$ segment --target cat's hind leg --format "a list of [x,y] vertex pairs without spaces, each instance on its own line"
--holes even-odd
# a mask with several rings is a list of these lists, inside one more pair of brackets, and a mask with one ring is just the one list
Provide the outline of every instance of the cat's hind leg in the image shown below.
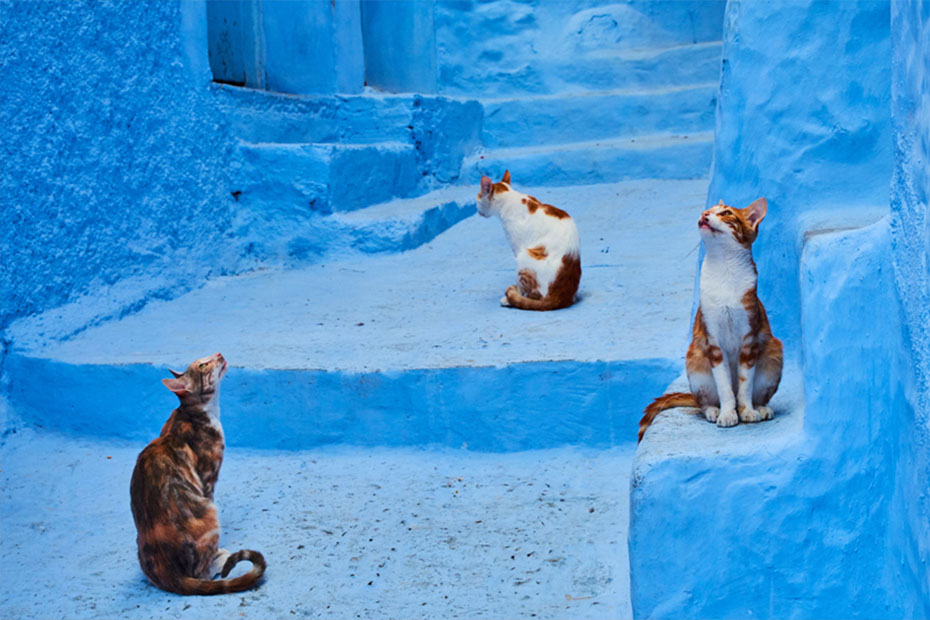
[[227,560],[231,554],[227,549],[221,547],[217,552],[210,565],[209,574],[211,579],[221,574]]
[[686,358],[686,369],[691,391],[703,414],[708,421],[716,423],[719,416],[719,399],[715,382],[713,377],[711,364],[701,348],[692,344],[688,351]]
[[777,338],[770,338],[758,362],[754,379],[752,398],[753,404],[764,420],[772,419],[774,414],[768,403],[777,390],[781,378],[783,366],[783,345]]

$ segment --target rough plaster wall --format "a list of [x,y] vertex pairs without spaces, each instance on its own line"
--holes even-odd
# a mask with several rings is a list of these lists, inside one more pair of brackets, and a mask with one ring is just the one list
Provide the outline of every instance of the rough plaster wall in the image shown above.
[[[672,458],[670,447],[643,443],[635,463],[630,537],[634,611],[638,617],[875,617],[930,617],[930,514],[927,409],[928,307],[928,190],[930,126],[930,3],[918,1],[761,3],[730,1],[727,11],[713,178],[707,202],[743,205],[762,194],[769,198],[769,213],[755,251],[760,270],[760,291],[777,333],[803,362],[805,412],[796,446],[778,450],[761,442],[749,459],[709,444],[697,458]],[[859,230],[802,237],[805,230],[857,227],[862,219],[857,211],[886,210],[891,183],[891,217]],[[694,540],[695,523],[703,529],[699,543]],[[737,531],[727,531],[724,524],[741,523]]]
[[506,0],[491,2],[472,0],[448,1],[438,0],[435,7],[436,47],[439,92],[448,94],[467,94],[481,96],[525,92],[547,92],[552,78],[548,71],[555,65],[568,64],[584,70],[579,60],[591,51],[600,54],[643,48],[658,48],[720,39],[723,2],[719,0],[687,0],[681,1],[627,0],[619,3],[606,0]]
[[900,297],[905,326],[906,357],[912,366],[913,378],[907,387],[907,430],[899,436],[900,455],[897,475],[900,484],[892,518],[893,525],[909,533],[911,539],[895,551],[894,560],[905,568],[909,586],[921,593],[924,603],[923,615],[930,617],[930,500],[927,493],[930,482],[930,0],[893,0],[892,5],[893,61],[893,114],[896,162],[891,194],[893,251],[897,289]]
[[194,276],[223,271],[227,261],[226,238],[230,217],[226,168],[231,146],[211,105],[205,47],[202,62],[192,62],[182,36],[183,11],[192,9],[174,2],[120,2],[3,2],[0,6],[0,55],[2,59],[0,122],[2,129],[0,188],[4,224],[0,229],[0,330],[14,318],[60,305],[88,289],[105,298],[106,286],[131,276],[160,276],[165,295]]
[[715,204],[721,199],[730,205],[745,206],[762,195],[768,198],[768,212],[754,249],[760,272],[759,290],[777,336],[787,341],[789,356],[797,356],[799,295],[797,269],[800,250],[799,233],[811,211],[835,211],[838,226],[849,226],[848,210],[860,206],[886,206],[892,167],[890,104],[890,64],[887,60],[891,55],[888,2],[800,0],[788,2],[763,2],[732,0],[727,4],[724,27],[723,66],[718,104],[714,161],[707,204]]

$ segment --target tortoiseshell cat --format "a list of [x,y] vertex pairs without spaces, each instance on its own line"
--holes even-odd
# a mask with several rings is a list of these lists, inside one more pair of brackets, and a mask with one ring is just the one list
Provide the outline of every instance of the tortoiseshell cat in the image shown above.
[[[266,565],[262,554],[256,551],[242,550],[232,554],[219,547],[219,520],[213,494],[224,452],[224,436],[219,417],[219,387],[228,365],[220,353],[196,360],[182,373],[171,371],[175,377],[162,382],[180,398],[180,406],[172,412],[161,432],[139,455],[131,480],[131,507],[137,531],[138,557],[143,572],[153,584],[165,590],[180,594],[219,594],[247,590],[255,586],[263,575]],[[240,560],[250,561],[253,566],[249,572],[234,579],[212,580],[218,574],[225,578]]]
[[581,275],[579,235],[574,222],[568,213],[551,205],[543,204],[535,198],[513,190],[510,185],[510,172],[506,171],[501,181],[495,185],[488,176],[482,176],[477,201],[477,211],[484,217],[499,216],[518,264],[518,284],[508,287],[500,305],[538,311],[553,310],[569,306],[574,302]]
[[646,409],[639,428],[639,441],[659,411],[675,407],[700,407],[706,419],[722,427],[731,427],[741,422],[756,422],[773,418],[774,414],[768,403],[778,388],[782,373],[783,359],[783,344],[772,335],[765,310],[756,293],[757,272],[750,247],[756,238],[759,224],[767,213],[766,198],[759,198],[743,210],[720,203],[702,213],[698,225],[706,250],[700,278],[700,304],[693,326],[693,338],[686,357],[686,367],[691,393],[670,393],[656,399]]

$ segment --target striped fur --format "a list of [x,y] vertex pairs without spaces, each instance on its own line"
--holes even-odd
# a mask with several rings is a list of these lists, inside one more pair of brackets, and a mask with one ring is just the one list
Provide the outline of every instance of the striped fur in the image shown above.
[[[266,566],[263,556],[256,551],[244,550],[231,554],[218,546],[220,530],[217,508],[212,499],[224,452],[224,435],[219,419],[219,387],[227,368],[226,360],[218,354],[197,360],[183,373],[171,372],[175,377],[162,382],[180,398],[180,406],[173,411],[161,432],[139,455],[130,484],[131,509],[137,530],[138,555],[142,571],[153,584],[165,590],[180,594],[219,594],[252,589],[261,578]],[[213,581],[213,575],[227,576],[236,563],[243,560],[251,562],[253,567],[248,573],[234,579]]]

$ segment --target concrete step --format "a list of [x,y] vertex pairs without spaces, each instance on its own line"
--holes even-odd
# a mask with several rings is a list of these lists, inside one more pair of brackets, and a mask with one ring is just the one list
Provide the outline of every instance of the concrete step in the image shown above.
[[485,173],[496,179],[508,168],[516,184],[560,186],[587,183],[603,183],[640,178],[686,179],[706,177],[710,168],[713,146],[713,131],[685,135],[665,134],[519,148],[506,148],[480,151],[464,160],[461,177],[475,180]]
[[242,207],[234,221],[238,238],[247,246],[247,253],[259,261],[287,265],[318,262],[332,255],[356,252],[366,253],[403,252],[420,246],[475,212],[471,189],[453,186],[408,199],[396,199],[352,211],[323,214],[291,209],[288,202],[258,201],[241,201]]
[[482,100],[485,112],[481,141],[486,148],[509,148],[608,139],[618,136],[642,136],[660,133],[693,133],[713,130],[718,81],[648,90],[639,89],[585,92],[581,94],[541,96]]
[[381,142],[372,144],[283,143],[240,143],[237,200],[243,209],[256,209],[265,214],[281,211],[289,213],[326,213],[355,210],[396,197],[402,198],[414,195],[418,190],[417,159],[413,144],[399,142]]
[[[498,221],[471,217],[429,242],[407,252],[368,256],[357,253],[291,270],[267,270],[213,279],[204,286],[173,300],[148,299],[119,319],[86,326],[65,325],[63,310],[18,321],[6,334],[12,343],[3,363],[13,409],[30,425],[77,433],[145,440],[173,406],[173,396],[159,383],[170,367],[182,367],[201,355],[221,350],[232,366],[223,392],[223,417],[230,444],[292,449],[335,443],[390,446],[435,444],[489,451],[505,451],[579,444],[601,447],[634,441],[640,409],[679,373],[685,348],[698,238],[694,221],[705,202],[706,181],[648,181],[562,188],[519,187],[571,212],[581,230],[583,275],[578,303],[567,309],[543,314],[500,308],[498,299],[516,277],[513,258]],[[641,219],[641,205],[661,201],[665,218]],[[358,218],[360,211],[321,219]],[[372,210],[390,212],[396,202]]]
[[382,94],[301,96],[215,84],[213,91],[218,104],[226,113],[233,135],[247,142],[264,143],[280,142],[361,144],[383,141],[409,142],[414,109],[414,95],[386,95]]
[[573,92],[595,90],[674,87],[678,85],[712,81],[719,82],[722,51],[722,43],[717,41],[660,48],[650,48],[615,50],[597,50],[564,62],[548,63],[543,73],[553,92]]

